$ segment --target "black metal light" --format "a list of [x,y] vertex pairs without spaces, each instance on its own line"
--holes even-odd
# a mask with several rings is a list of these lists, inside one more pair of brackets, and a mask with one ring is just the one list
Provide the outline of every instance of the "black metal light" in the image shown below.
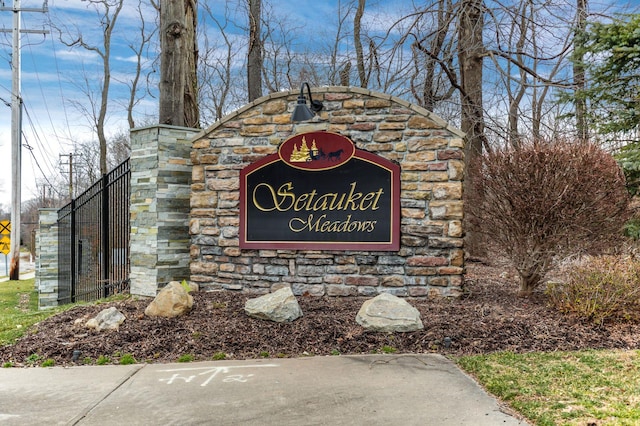
[[[294,122],[306,121],[312,119],[315,115],[315,114],[323,109],[323,105],[322,102],[316,100],[314,101],[312,97],[309,84],[305,82],[301,84],[300,94],[298,97],[296,106],[292,114],[291,120]],[[306,98],[304,94],[304,88],[306,84],[310,103],[310,108],[308,107],[306,102]]]

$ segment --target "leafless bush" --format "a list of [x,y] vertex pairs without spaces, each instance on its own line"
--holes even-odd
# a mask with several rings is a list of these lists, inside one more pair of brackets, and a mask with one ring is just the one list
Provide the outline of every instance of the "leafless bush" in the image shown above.
[[520,290],[522,296],[529,295],[540,283],[550,268],[553,260],[580,253],[598,253],[616,246],[621,241],[623,225],[628,216],[629,197],[625,187],[624,176],[613,158],[597,146],[583,143],[570,143],[562,141],[553,143],[537,142],[525,143],[516,148],[508,147],[484,154],[481,163],[474,164],[476,191],[467,198],[471,222],[476,230],[486,235],[510,261],[521,277]]
[[623,257],[617,256],[586,257],[580,264],[565,268],[562,274],[562,281],[548,284],[547,292],[553,305],[560,311],[574,314],[597,323],[601,323],[607,320],[631,320],[640,318],[640,288],[637,284],[640,280],[640,261],[630,256]]

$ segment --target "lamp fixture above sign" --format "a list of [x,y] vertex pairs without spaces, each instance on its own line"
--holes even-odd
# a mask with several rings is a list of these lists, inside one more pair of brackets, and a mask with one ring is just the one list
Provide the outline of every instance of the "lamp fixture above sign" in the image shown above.
[[[323,109],[323,105],[321,101],[313,100],[312,97],[309,84],[307,82],[303,82],[300,89],[300,93],[298,97],[296,106],[292,114],[291,120],[294,122],[298,122],[305,121],[312,119],[315,115],[315,114]],[[308,107],[306,102],[306,98],[304,94],[304,88],[306,84],[310,103],[310,108]]]

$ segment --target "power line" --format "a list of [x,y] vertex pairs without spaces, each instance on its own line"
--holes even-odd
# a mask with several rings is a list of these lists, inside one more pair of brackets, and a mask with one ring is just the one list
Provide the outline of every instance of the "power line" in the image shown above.
[[[53,133],[57,141],[61,141],[61,138],[57,131],[57,127],[54,123],[48,103],[48,98],[44,92],[44,86],[41,80],[37,62],[35,60],[35,53],[30,49],[33,44],[29,44],[29,48],[31,52],[31,57],[36,79],[38,84],[44,105],[45,110]],[[59,71],[58,69],[57,58],[55,55],[55,46],[52,46],[52,50],[54,53],[54,58],[56,65],[56,70]],[[62,102],[63,110],[65,114],[65,121],[67,124],[68,129],[68,120],[66,116],[66,109],[64,109],[64,102]],[[60,79],[60,75],[58,71],[56,75],[59,83]],[[48,152],[47,152],[51,158],[54,155]],[[42,128],[42,124],[38,123],[39,127]]]
[[[62,198],[62,195],[58,190],[49,180],[47,176],[44,172],[38,161],[37,157],[35,156],[33,152],[33,148],[27,143],[23,144],[23,145],[28,151],[31,154],[32,160],[36,165],[42,174],[44,179],[50,187],[58,196]],[[36,187],[37,185],[37,180],[36,182]]]
[[[51,51],[53,54],[56,73],[58,86],[60,96],[64,101],[64,93],[62,87],[60,76],[61,75],[57,53],[56,45],[53,42],[53,37],[50,37],[51,43]],[[63,100],[61,103],[65,121],[66,130],[68,135],[72,134],[71,132],[68,115],[65,103]],[[48,23],[50,28],[52,28],[52,24],[49,18]]]
[[[45,147],[39,134],[31,115],[26,103],[23,106],[23,107],[26,114],[27,120],[31,128],[32,134],[34,135],[37,146],[41,156],[45,161],[49,160],[53,156]],[[55,167],[50,161],[48,164],[50,173],[54,173]]]
[[[12,70],[12,100],[11,104],[12,144],[12,181],[11,236],[10,253],[11,261],[10,280],[19,280],[20,260],[19,262],[20,247],[21,217],[21,138],[22,134],[21,127],[22,103],[21,94],[21,67],[20,63],[21,49],[21,33],[37,32],[35,31],[21,29],[21,12],[45,12],[47,7],[46,0],[42,9],[21,8],[19,0],[13,0],[13,8],[0,7],[0,11],[9,11],[13,13],[12,44],[11,66]],[[8,32],[8,30],[0,29],[0,32]]]

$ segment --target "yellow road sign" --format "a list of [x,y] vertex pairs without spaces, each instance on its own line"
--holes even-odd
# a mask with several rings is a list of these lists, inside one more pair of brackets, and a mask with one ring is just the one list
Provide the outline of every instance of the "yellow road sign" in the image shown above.
[[10,221],[6,220],[2,221],[0,221],[0,234],[10,234],[11,230],[11,225]]
[[10,243],[11,241],[9,237],[3,236],[0,240],[0,253],[2,253],[6,255],[8,255],[10,251]]

